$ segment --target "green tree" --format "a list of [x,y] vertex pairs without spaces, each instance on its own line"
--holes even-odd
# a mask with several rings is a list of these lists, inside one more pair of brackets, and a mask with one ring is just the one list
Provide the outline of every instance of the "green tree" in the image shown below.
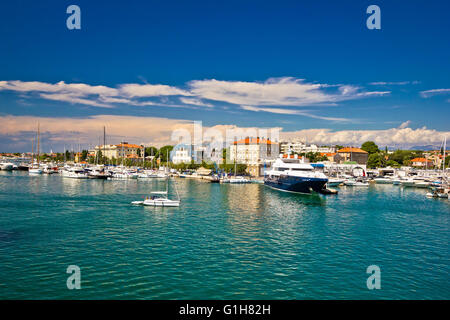
[[165,146],[164,146],[160,149],[159,150],[159,156],[162,162],[166,162],[168,161],[167,156],[170,158],[170,153],[173,149],[173,146],[169,145]]
[[157,158],[159,154],[158,153],[158,149],[156,147],[150,146],[152,147],[146,147],[145,150],[145,154],[146,158],[148,156],[155,156],[153,157]]
[[227,162],[227,148],[223,148],[222,153],[222,159],[224,164],[228,163]]
[[81,160],[84,161],[87,159],[88,151],[89,150],[82,150]]
[[386,161],[384,157],[381,153],[375,153],[369,155],[367,166],[370,168],[374,168],[385,167],[386,163]]
[[400,167],[400,164],[397,162],[393,160],[388,160],[386,163],[387,166],[392,167]]
[[380,152],[380,151],[377,145],[372,141],[368,141],[364,143],[363,143],[361,147],[361,149],[369,153],[369,155],[374,154]]

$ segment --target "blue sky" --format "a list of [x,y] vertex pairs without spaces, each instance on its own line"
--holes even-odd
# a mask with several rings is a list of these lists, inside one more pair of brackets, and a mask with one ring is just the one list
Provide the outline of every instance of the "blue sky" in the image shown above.
[[[187,120],[202,120],[205,126],[234,125],[241,127],[280,127],[289,132],[319,128],[326,128],[337,132],[345,130],[386,130],[402,126],[417,130],[424,127],[441,132],[449,131],[450,108],[450,21],[448,17],[450,3],[441,1],[213,1],[74,1],[24,1],[4,2],[0,3],[0,117],[3,124],[12,119],[64,118],[89,119],[102,116],[124,116]],[[381,30],[367,30],[365,10],[371,3],[381,7]],[[81,9],[81,30],[67,30],[66,25],[66,7],[76,3]],[[7,130],[0,131],[1,136],[18,139],[29,131],[28,127],[13,129],[10,122]],[[2,139],[0,151],[16,145]],[[71,84],[84,84],[86,87],[71,87]],[[28,148],[26,143],[17,148]]]

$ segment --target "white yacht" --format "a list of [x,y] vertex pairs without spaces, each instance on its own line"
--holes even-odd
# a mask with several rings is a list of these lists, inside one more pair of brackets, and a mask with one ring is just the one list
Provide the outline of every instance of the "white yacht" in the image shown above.
[[66,167],[62,172],[62,176],[64,177],[76,179],[88,179],[89,177],[88,173],[82,168],[80,167]]
[[6,171],[12,171],[14,167],[14,164],[9,162],[2,162],[4,163],[0,163],[0,169]]
[[328,179],[324,173],[319,171],[315,171],[313,166],[307,163],[301,162],[297,155],[287,155],[287,157],[281,156],[276,160],[271,169],[265,172],[264,184],[274,189],[289,192],[309,194],[313,192],[320,192],[324,189]]

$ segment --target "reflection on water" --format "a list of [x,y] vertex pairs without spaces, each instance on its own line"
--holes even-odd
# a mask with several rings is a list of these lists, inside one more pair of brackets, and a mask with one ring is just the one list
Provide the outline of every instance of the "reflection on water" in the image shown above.
[[[0,298],[70,298],[225,299],[261,299],[344,298],[348,299],[397,298],[448,298],[448,275],[450,267],[448,251],[450,205],[448,200],[425,199],[426,190],[386,185],[372,185],[368,188],[340,187],[338,195],[301,195],[282,192],[257,184],[242,185],[216,184],[187,179],[177,179],[169,181],[169,197],[176,197],[175,185],[182,201],[180,208],[163,208],[132,206],[131,201],[140,200],[151,192],[165,190],[168,182],[164,179],[130,180],[81,180],[51,176],[32,176],[18,172],[0,172],[0,285]],[[386,286],[376,292],[367,292],[365,268],[371,264],[380,264]],[[76,293],[64,289],[68,264],[79,264],[83,271],[83,290]]]

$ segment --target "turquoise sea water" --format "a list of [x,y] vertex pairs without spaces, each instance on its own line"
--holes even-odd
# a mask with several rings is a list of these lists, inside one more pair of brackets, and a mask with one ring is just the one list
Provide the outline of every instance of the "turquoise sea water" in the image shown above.
[[[19,172],[0,172],[0,299],[277,299],[450,299],[450,225],[450,200],[425,199],[425,190],[386,185],[374,185],[367,189],[341,187],[338,196],[313,196],[282,193],[257,184],[245,185],[222,185],[184,179],[176,180],[182,203],[179,208],[160,208],[132,206],[130,201],[139,200],[152,190],[165,190],[165,180],[131,181],[75,180],[56,176],[33,176]],[[381,290],[367,290],[366,267],[377,264],[381,270]],[[78,265],[81,269],[81,290],[67,290],[68,265]],[[170,190],[174,192],[172,180]]]

